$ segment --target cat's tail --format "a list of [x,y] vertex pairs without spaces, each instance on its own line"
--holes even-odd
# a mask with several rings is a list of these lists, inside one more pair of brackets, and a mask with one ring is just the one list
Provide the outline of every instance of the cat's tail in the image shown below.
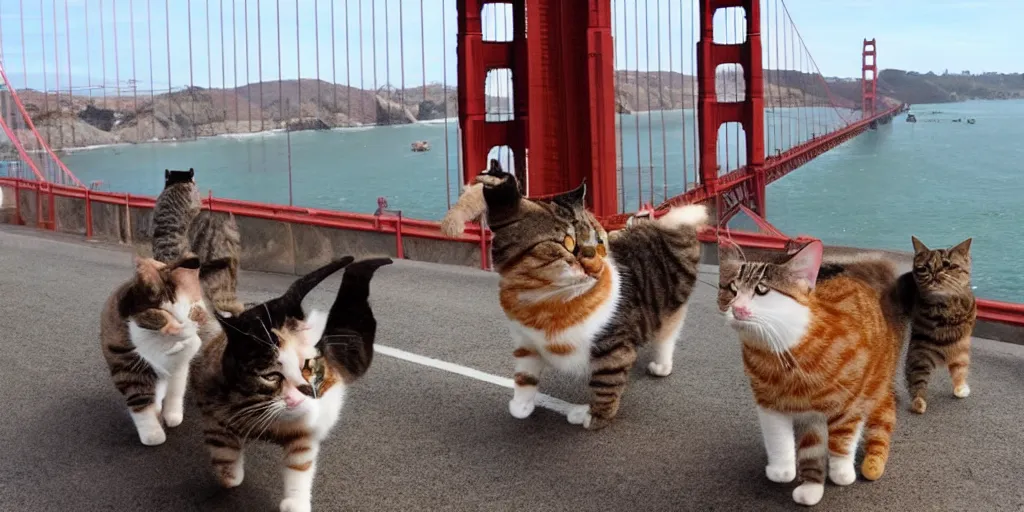
[[709,218],[706,206],[699,204],[692,204],[672,208],[668,213],[657,219],[660,225],[670,230],[674,230],[686,226],[698,229],[708,224]]
[[446,214],[441,222],[441,231],[447,236],[453,238],[461,236],[465,229],[465,223],[480,219],[486,211],[486,205],[483,193],[483,184],[478,182],[466,187],[456,203]]
[[366,373],[372,361],[377,324],[369,303],[370,283],[377,269],[394,262],[387,257],[363,260],[352,263],[346,268],[336,299],[328,315],[321,343],[321,350],[335,368],[343,374],[346,381],[351,382]]

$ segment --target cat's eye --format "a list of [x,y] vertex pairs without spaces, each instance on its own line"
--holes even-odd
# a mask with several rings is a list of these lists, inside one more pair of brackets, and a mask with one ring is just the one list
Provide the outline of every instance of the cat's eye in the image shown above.
[[738,293],[738,288],[735,282],[736,281],[733,281],[729,283],[728,287],[730,291],[734,293]]
[[758,283],[755,288],[755,292],[756,294],[761,296],[765,295],[769,292],[769,288],[763,284]]
[[570,252],[575,252],[576,246],[576,242],[574,238],[567,234],[563,240],[563,246]]
[[279,384],[285,377],[279,372],[271,372],[260,376],[262,379],[269,383],[273,385]]
[[927,268],[923,266],[917,266],[913,269],[916,273],[923,274],[927,272]]

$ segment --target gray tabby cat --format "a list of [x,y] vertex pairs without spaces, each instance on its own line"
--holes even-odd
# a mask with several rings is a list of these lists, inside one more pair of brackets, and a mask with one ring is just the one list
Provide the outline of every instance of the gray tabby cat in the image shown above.
[[202,262],[226,259],[231,263],[223,268],[206,273],[202,277],[203,290],[214,309],[236,316],[245,309],[237,297],[237,279],[241,248],[241,240],[237,224],[232,215],[224,216],[202,210],[200,194],[194,178],[194,168],[187,171],[165,170],[165,187],[156,200],[153,214],[152,247],[154,259],[164,263],[176,261],[189,251],[197,255]]

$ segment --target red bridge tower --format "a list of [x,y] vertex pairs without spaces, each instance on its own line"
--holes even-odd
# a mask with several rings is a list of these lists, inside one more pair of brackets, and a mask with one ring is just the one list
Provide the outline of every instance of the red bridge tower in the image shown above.
[[864,39],[863,43],[862,60],[862,117],[866,118],[874,116],[876,107],[876,96],[877,76],[875,39],[868,40]]

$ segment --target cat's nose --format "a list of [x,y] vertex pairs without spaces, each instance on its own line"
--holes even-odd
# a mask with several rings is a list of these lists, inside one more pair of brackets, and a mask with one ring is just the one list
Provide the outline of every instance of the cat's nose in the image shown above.
[[748,319],[751,315],[750,311],[747,307],[743,306],[733,306],[733,314],[737,319],[744,320]]

